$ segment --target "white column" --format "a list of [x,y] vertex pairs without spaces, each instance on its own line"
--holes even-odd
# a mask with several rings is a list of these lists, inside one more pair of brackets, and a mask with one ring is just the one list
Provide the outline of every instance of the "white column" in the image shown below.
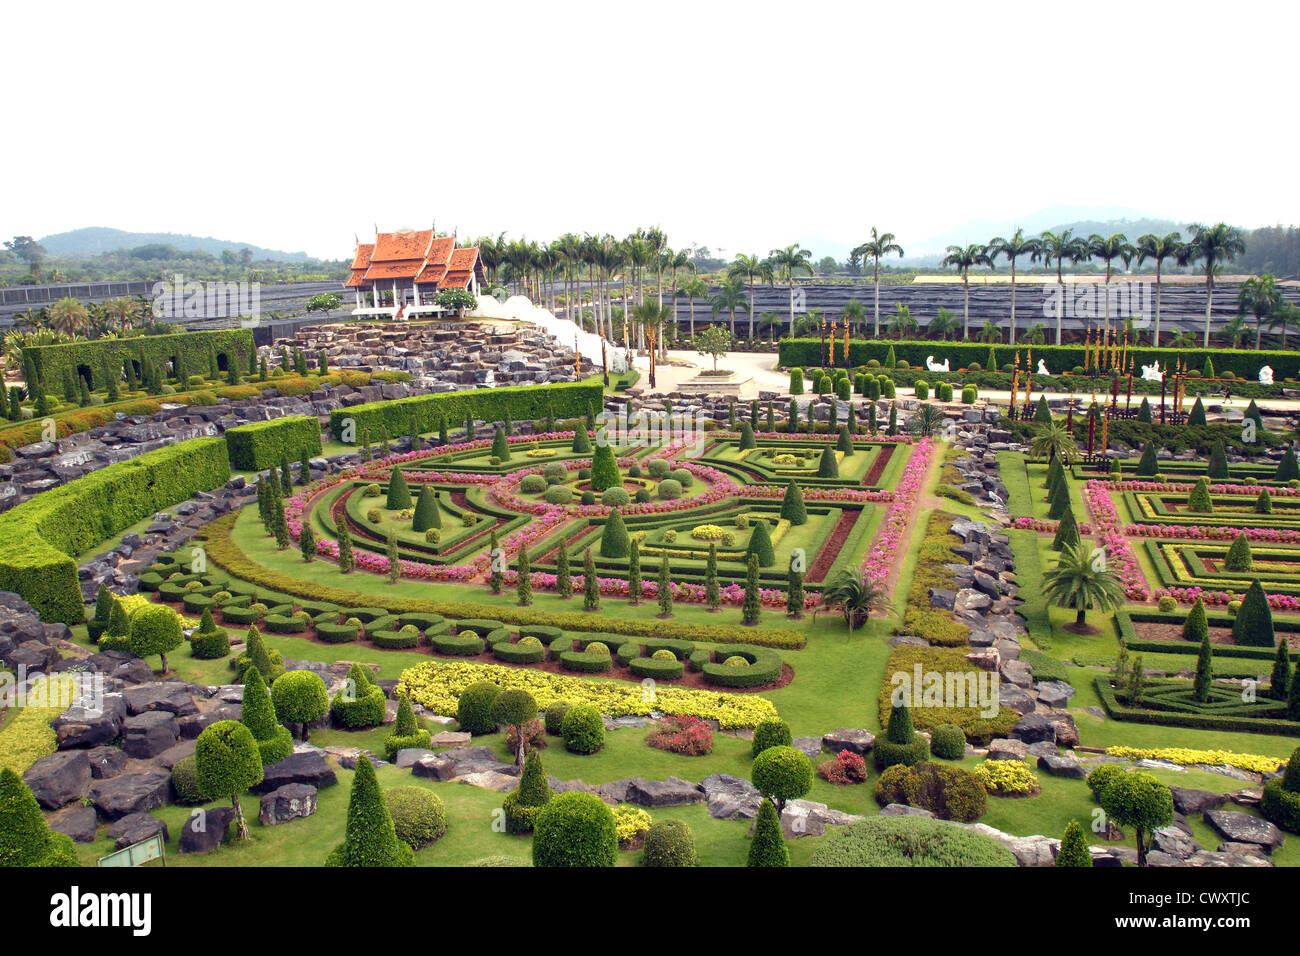
[[356,308],[359,309],[361,308],[361,299],[360,286],[354,288],[355,297],[356,303]]

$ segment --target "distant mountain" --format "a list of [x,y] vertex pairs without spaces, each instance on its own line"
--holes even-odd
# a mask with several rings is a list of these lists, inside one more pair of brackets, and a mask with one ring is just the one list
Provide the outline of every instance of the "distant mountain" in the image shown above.
[[297,262],[313,259],[306,252],[287,252],[265,248],[246,243],[184,234],[131,232],[105,227],[87,227],[44,237],[38,240],[51,256],[60,257],[92,256],[154,244],[168,244],[182,251],[201,251],[219,256],[225,250],[237,252],[245,248],[251,251],[254,259],[287,262]]

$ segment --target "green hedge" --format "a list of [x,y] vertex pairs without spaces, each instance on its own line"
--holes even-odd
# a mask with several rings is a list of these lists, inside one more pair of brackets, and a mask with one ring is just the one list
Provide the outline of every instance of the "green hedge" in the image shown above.
[[584,417],[592,410],[598,413],[603,407],[603,386],[598,383],[561,383],[543,386],[511,386],[447,392],[364,404],[331,412],[330,429],[335,438],[342,440],[346,420],[355,422],[354,440],[359,442],[364,431],[373,443],[384,429],[389,436],[406,435],[413,427],[422,434],[436,430],[441,417],[451,430],[462,427],[468,415],[484,421],[516,421],[542,419],[550,412],[558,418]]
[[232,468],[243,471],[260,470],[279,466],[283,458],[297,463],[305,452],[310,457],[322,455],[321,429],[317,419],[310,416],[291,416],[270,421],[253,423],[228,430],[225,434]]
[[196,331],[154,336],[142,336],[123,339],[107,339],[23,348],[23,356],[32,355],[37,371],[48,390],[60,388],[66,369],[75,376],[83,365],[90,371],[93,388],[106,388],[102,367],[105,362],[112,368],[120,369],[127,360],[147,357],[160,367],[170,364],[174,356],[179,356],[187,375],[208,375],[211,352],[226,356],[227,366],[233,364],[246,376],[249,355],[255,348],[252,329],[228,329],[211,331]]
[[0,589],[16,592],[36,608],[44,621],[81,624],[85,616],[75,557],[154,513],[224,484],[231,477],[226,442],[220,438],[200,438],[151,452],[131,460],[106,467],[34,497],[0,516]]
[[1250,732],[1292,736],[1300,736],[1300,723],[1282,719],[1255,718],[1236,716],[1213,716],[1162,710],[1130,707],[1119,700],[1111,686],[1109,676],[1100,676],[1095,679],[1095,686],[1103,707],[1113,720],[1235,732]]
[[[1218,373],[1228,370],[1252,382],[1257,380],[1259,369],[1266,364],[1273,368],[1276,381],[1300,376],[1300,352],[1275,350],[1176,349],[1129,346],[1135,365],[1149,365],[1158,359],[1162,368],[1172,368],[1182,357],[1190,369],[1201,370],[1207,358],[1211,358]],[[954,371],[975,361],[984,366],[991,345],[972,341],[894,341],[880,340],[850,341],[850,365],[856,367],[875,359],[883,363],[891,348],[897,360],[923,367],[928,355],[940,362],[949,358]],[[820,366],[822,361],[822,340],[810,338],[781,339],[779,346],[779,366]],[[1034,345],[1034,362],[1041,358],[1054,375],[1086,365],[1084,345],[1068,346]],[[1007,345],[993,346],[999,367],[1011,363],[1017,350],[1021,352],[1023,361],[1027,346],[1020,342],[1014,347]]]

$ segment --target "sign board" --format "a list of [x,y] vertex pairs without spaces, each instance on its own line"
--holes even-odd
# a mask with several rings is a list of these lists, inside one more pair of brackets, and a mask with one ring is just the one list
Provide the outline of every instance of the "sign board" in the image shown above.
[[163,838],[160,832],[151,838],[124,848],[99,860],[98,867],[130,867],[139,866],[157,859],[162,859],[165,867],[165,852]]

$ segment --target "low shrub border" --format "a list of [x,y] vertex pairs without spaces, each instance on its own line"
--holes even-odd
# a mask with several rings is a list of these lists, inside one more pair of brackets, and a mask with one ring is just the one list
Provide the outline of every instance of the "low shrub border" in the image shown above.
[[1108,715],[1115,720],[1201,729],[1209,729],[1238,732],[1250,732],[1294,736],[1300,736],[1300,722],[1277,719],[1266,719],[1239,717],[1215,717],[1192,714],[1134,708],[1122,703],[1118,700],[1107,676],[1098,676],[1095,681],[1096,690]]

